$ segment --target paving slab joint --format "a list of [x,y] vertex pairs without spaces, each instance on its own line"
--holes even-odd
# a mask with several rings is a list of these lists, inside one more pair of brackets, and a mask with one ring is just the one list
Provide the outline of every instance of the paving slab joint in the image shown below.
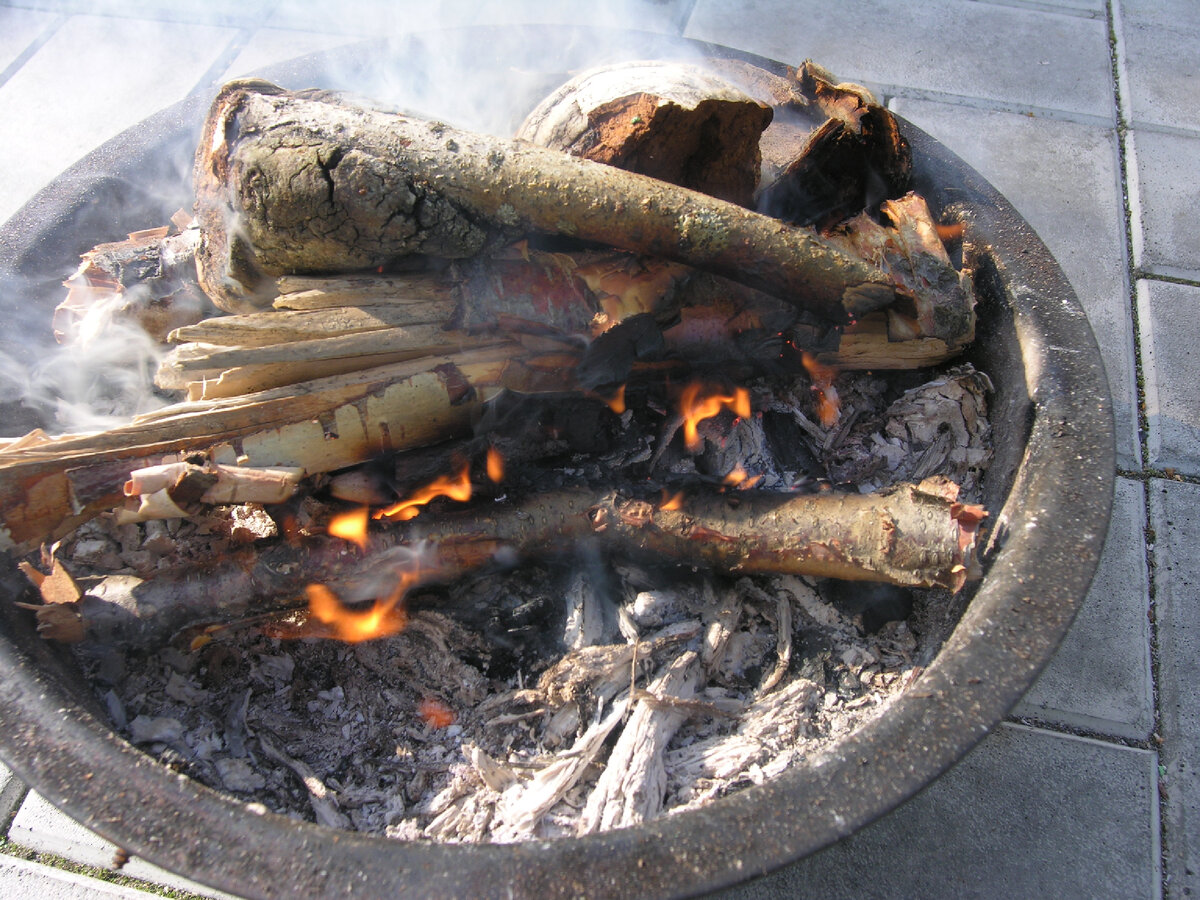
[[[1150,741],[1151,749],[1157,751],[1162,742],[1162,714],[1159,689],[1160,667],[1156,598],[1155,530],[1151,518],[1151,480],[1156,476],[1146,462],[1149,458],[1149,435],[1141,322],[1137,287],[1139,277],[1145,277],[1136,264],[1134,218],[1138,189],[1136,169],[1129,157],[1130,125],[1127,116],[1129,105],[1129,76],[1126,70],[1119,5],[1115,0],[1106,0],[1105,6],[1109,35],[1114,106],[1117,125],[1117,147],[1124,218],[1128,275],[1128,308],[1132,323],[1139,441],[1141,446],[1142,472],[1129,475],[1141,481],[1144,494],[1144,546],[1147,580],[1153,727]],[[1158,813],[1160,895],[1168,895],[1166,817]],[[1155,809],[1160,810],[1164,786],[1162,767],[1158,765]],[[1173,479],[1192,481],[1175,473],[1162,472]]]
[[66,21],[68,17],[63,15],[57,15],[30,43],[11,63],[0,72],[0,88],[40,50],[45,43],[50,40]]
[[1021,714],[1005,717],[1007,723],[1045,732],[1073,737],[1089,739],[1099,742],[1132,749],[1157,751],[1158,745],[1154,738],[1140,739],[1043,719],[1033,715]]

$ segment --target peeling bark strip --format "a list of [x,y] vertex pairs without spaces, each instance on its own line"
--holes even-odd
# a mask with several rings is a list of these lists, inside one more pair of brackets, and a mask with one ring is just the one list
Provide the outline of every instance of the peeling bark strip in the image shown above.
[[213,103],[196,158],[197,217],[205,236],[197,257],[202,287],[227,311],[240,312],[267,305],[275,294],[266,276],[377,267],[414,253],[451,257],[474,256],[526,232],[558,233],[685,262],[771,293],[840,324],[893,302],[895,290],[883,273],[834,249],[813,232],[789,226],[703,194],[543,148],[457,130],[444,125],[354,106],[326,92],[291,93],[259,80],[227,84]]

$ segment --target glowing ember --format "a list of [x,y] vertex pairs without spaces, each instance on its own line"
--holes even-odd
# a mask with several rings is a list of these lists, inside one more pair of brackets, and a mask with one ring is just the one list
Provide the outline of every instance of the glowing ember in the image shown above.
[[499,483],[503,480],[504,474],[504,460],[498,451],[493,447],[489,447],[486,456],[486,469],[489,479],[494,483]]
[[419,703],[418,714],[425,723],[435,729],[447,728],[455,722],[457,717],[453,710],[440,701],[434,698],[426,698]]
[[363,610],[352,610],[345,607],[333,592],[323,585],[313,584],[306,589],[310,612],[313,617],[331,629],[331,637],[353,643],[394,635],[403,630],[407,623],[407,615],[401,602],[408,589],[417,579],[416,573],[402,573],[400,584],[390,596]]
[[330,521],[328,527],[328,534],[355,543],[365,551],[368,538],[368,525],[369,511],[367,507],[363,507],[354,511],[334,516]]
[[744,388],[738,387],[730,394],[716,392],[706,393],[706,387],[701,383],[691,383],[683,390],[680,400],[680,410],[684,419],[683,426],[685,442],[688,449],[694,452],[700,449],[702,443],[697,430],[699,422],[717,415],[724,409],[729,409],[741,418],[748,418],[750,414],[749,392]]
[[830,428],[837,423],[840,415],[840,401],[833,381],[837,374],[837,369],[821,364],[811,353],[803,352],[802,363],[812,379],[812,386],[815,396],[815,409],[821,425],[826,428]]
[[460,502],[464,502],[470,499],[472,491],[469,475],[469,466],[465,463],[457,475],[449,476],[441,476],[417,491],[409,498],[375,513],[375,518],[397,519],[401,521],[411,520],[419,514],[421,506],[440,496],[445,496]]
[[668,498],[664,490],[664,499],[660,506],[660,510],[675,511],[682,508],[683,492],[678,492]]

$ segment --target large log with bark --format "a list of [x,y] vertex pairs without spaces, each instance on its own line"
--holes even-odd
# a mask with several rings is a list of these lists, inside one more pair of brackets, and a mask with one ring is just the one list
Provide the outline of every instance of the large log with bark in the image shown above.
[[688,263],[773,294],[840,324],[892,303],[897,292],[880,271],[835,249],[812,231],[789,226],[703,194],[522,142],[487,137],[429,122],[355,106],[325,92],[290,93],[265,82],[240,82],[226,85],[215,100],[205,126],[195,165],[197,218],[205,235],[196,258],[203,288],[227,312],[262,307],[275,297],[271,277],[300,272],[333,272],[386,266],[411,254],[472,257],[528,232],[561,234]]

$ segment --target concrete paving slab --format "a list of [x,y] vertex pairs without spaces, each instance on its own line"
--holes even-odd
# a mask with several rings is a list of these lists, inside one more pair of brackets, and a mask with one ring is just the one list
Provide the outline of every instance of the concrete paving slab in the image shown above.
[[111,900],[153,898],[155,894],[125,886],[110,883],[14,857],[0,855],[0,898],[35,898],[39,900]]
[[1174,898],[1200,896],[1200,691],[1196,690],[1196,661],[1200,656],[1200,558],[1195,550],[1200,544],[1200,485],[1154,480],[1149,493],[1150,519],[1155,534],[1156,596],[1162,748],[1160,758],[1165,769],[1165,795],[1163,808],[1167,896]]
[[1054,109],[1111,122],[1114,114],[1107,29],[1105,21],[1047,10],[952,0],[930,0],[920,3],[880,3],[875,0],[847,0],[832,6],[819,0],[771,0],[734,4],[713,0],[698,0],[684,35],[723,43],[736,33],[737,47],[795,64],[810,56],[843,78],[878,87],[900,86],[905,95],[922,92],[977,98],[1008,107]]
[[86,14],[216,25],[245,25],[261,19],[267,9],[274,5],[275,0],[205,0],[201,3],[181,3],[174,0],[7,0],[5,4],[67,15]]
[[1008,0],[1007,5],[1026,6],[1041,9],[1051,8],[1065,12],[1075,12],[1093,17],[1103,17],[1105,13],[1103,0]]
[[1114,0],[1113,4],[1114,10],[1123,21],[1143,24],[1151,24],[1173,29],[1200,31],[1200,6],[1192,0]]
[[1164,275],[1200,279],[1200,231],[1195,227],[1194,216],[1200,197],[1200,188],[1196,179],[1196,160],[1200,158],[1200,135],[1193,136],[1134,129],[1128,137],[1133,250],[1135,263],[1145,270]]
[[[1166,24],[1137,17],[1123,16],[1120,20],[1119,62],[1122,73],[1124,114],[1133,127],[1148,124],[1200,131],[1200,69],[1193,58],[1200,33],[1200,22],[1190,31],[1182,30],[1178,18]],[[1189,4],[1194,11],[1198,4]]]
[[0,8],[0,72],[10,66],[43,31],[57,19],[55,15],[40,12],[8,8]]
[[827,850],[757,882],[719,895],[724,900],[781,900],[785,898],[908,900],[918,897],[990,898],[1006,897],[1105,898],[1156,897],[1158,893],[1158,833],[1155,753],[1018,726],[1002,725],[956,767],[899,810]]
[[23,798],[26,792],[25,786],[6,765],[0,762],[0,822],[7,822]]
[[573,24],[589,26],[622,27],[664,33],[679,33],[690,5],[686,0],[619,0],[603,3],[568,0],[552,4],[533,0],[448,0],[435,4],[414,0],[363,0],[342,6],[336,16],[329,16],[325,8],[303,0],[282,0],[265,24],[271,27],[350,33],[373,37],[459,26],[510,24]]
[[[116,846],[73,820],[57,809],[38,793],[30,791],[13,821],[8,834],[9,839],[20,846],[43,853],[52,854],[80,864],[104,869],[111,867]],[[151,883],[161,884],[207,897],[232,900],[236,898],[203,886],[135,857],[122,868],[123,874]]]
[[330,34],[288,29],[262,28],[255,31],[222,76],[222,80],[241,77],[267,66],[297,57],[332,49],[336,47],[362,40],[361,36],[344,34]]
[[1015,710],[1015,715],[1103,734],[1144,741],[1150,737],[1154,724],[1153,691],[1150,655],[1150,627],[1148,617],[1148,580],[1144,547],[1145,510],[1142,483],[1118,478],[1111,527],[1100,566],[1083,607],[1057,654]]
[[215,27],[87,16],[71,17],[0,90],[0,119],[6,123],[0,134],[0,157],[20,161],[20,177],[0,180],[0,222],[12,215],[27,199],[75,160],[127,127],[184,97],[219,57],[235,31]]
[[1115,130],[1053,119],[974,109],[956,105],[899,98],[889,104],[893,110],[927,131],[984,175],[1027,219],[1063,267],[1083,306],[1099,342],[1114,401],[1119,466],[1137,469],[1141,453],[1137,427],[1133,332],[1130,317],[1122,199]]
[[1195,388],[1200,381],[1200,287],[1152,280],[1139,280],[1137,287],[1146,407],[1148,464],[1161,469],[1168,468],[1187,474],[1200,474],[1200,397]]

